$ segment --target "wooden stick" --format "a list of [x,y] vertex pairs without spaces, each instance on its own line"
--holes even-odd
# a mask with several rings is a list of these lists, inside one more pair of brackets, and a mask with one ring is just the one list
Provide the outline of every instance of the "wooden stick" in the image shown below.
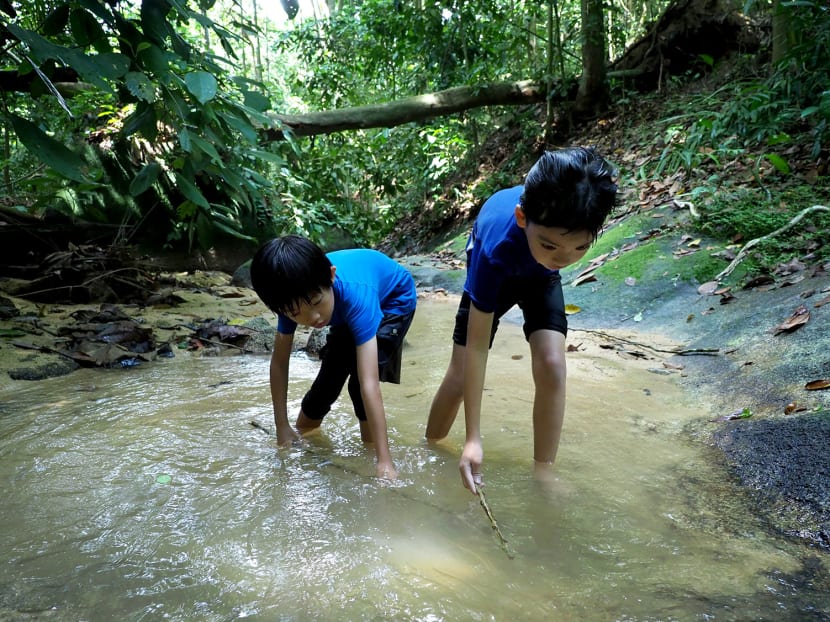
[[495,532],[500,542],[500,546],[509,559],[514,559],[514,554],[509,550],[508,542],[501,531],[485,497],[483,488],[480,484],[476,483],[476,491],[479,497],[479,501],[482,508],[483,508],[492,528]]
[[730,274],[745,257],[750,249],[756,245],[766,240],[776,236],[788,230],[798,223],[803,217],[810,213],[820,211],[830,211],[830,208],[822,205],[815,205],[801,211],[791,220],[786,224],[773,232],[747,242],[728,266],[716,276],[714,280],[718,282]]

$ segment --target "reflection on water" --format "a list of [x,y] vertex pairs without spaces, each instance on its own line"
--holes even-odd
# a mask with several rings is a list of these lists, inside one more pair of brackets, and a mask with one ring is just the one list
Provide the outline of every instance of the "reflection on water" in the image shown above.
[[[7,385],[0,396],[0,476],[4,499],[0,515],[0,619],[111,620],[225,620],[244,617],[266,620],[748,620],[829,619],[830,598],[807,579],[828,572],[802,546],[768,535],[706,449],[687,442],[681,429],[700,414],[685,406],[672,380],[646,371],[643,365],[600,356],[595,346],[569,356],[569,399],[555,482],[544,485],[531,477],[530,373],[528,351],[519,327],[503,322],[489,363],[483,419],[487,497],[515,556],[511,561],[499,546],[480,505],[461,485],[456,465],[464,433],[460,419],[448,440],[431,449],[422,440],[429,402],[446,366],[454,302],[422,302],[410,333],[402,386],[384,385],[392,451],[402,480],[395,486],[382,486],[372,476],[373,450],[363,447],[347,398],[338,403],[319,434],[303,447],[277,450],[272,438],[249,425],[252,419],[272,427],[267,357],[241,357],[160,363],[128,371],[81,371],[63,379]],[[298,354],[288,397],[295,408],[316,370],[315,363]]]

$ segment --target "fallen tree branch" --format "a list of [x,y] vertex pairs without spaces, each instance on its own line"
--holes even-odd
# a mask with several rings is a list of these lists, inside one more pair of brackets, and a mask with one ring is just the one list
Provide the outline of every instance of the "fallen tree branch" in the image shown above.
[[820,205],[815,205],[801,211],[791,220],[786,224],[773,232],[747,242],[728,266],[714,278],[719,282],[734,271],[737,266],[746,256],[751,248],[766,240],[776,236],[790,229],[808,214],[819,211],[830,212],[830,208]]
[[569,331],[576,331],[594,334],[610,341],[615,341],[620,342],[650,350],[654,352],[664,353],[683,356],[688,355],[719,355],[721,351],[717,348],[685,348],[665,349],[659,348],[613,335],[599,330],[570,328]]

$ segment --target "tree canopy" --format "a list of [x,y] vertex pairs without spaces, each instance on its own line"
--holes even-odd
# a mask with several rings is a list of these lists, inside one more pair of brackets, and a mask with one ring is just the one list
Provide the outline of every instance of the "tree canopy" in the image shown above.
[[[499,0],[412,2],[384,0],[301,5],[285,0],[283,22],[264,14],[258,0],[231,3],[211,0],[31,0],[27,2],[0,0],[0,114],[3,118],[3,210],[38,215],[57,212],[79,219],[117,225],[117,239],[148,238],[173,246],[210,248],[221,236],[253,241],[281,232],[299,232],[333,245],[340,235],[355,243],[370,245],[390,230],[398,218],[435,197],[441,184],[495,129],[516,121],[546,140],[553,122],[601,113],[613,89],[630,89],[638,76],[651,75],[657,82],[691,72],[705,72],[718,58],[680,44],[682,37],[695,37],[665,16],[704,13],[720,3],[681,0],[668,7],[664,1],[630,0],[606,6],[592,1],[506,2]],[[804,1],[787,7],[791,32],[816,35],[793,39],[782,63],[805,58],[791,78],[779,78],[779,93],[798,85],[797,100],[760,103],[752,115],[772,119],[784,109],[816,124],[816,150],[825,148],[829,114],[826,7]],[[628,48],[642,51],[639,64],[619,63]],[[484,197],[500,180],[483,181],[477,192]],[[540,119],[535,104],[547,103],[546,118]],[[763,16],[772,7],[756,6]]]

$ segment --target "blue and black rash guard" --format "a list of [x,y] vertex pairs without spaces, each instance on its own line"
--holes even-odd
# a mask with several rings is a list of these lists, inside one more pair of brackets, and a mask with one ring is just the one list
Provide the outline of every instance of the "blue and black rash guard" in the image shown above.
[[[353,335],[357,346],[362,345],[376,335],[384,315],[404,315],[415,311],[417,296],[414,280],[408,271],[399,264],[381,252],[369,249],[350,249],[327,253],[327,257],[336,268],[335,279],[333,284],[334,310],[329,326],[347,326]],[[287,317],[278,315],[278,331],[283,334],[293,334],[297,325]]]
[[473,227],[467,246],[467,275],[464,289],[477,309],[486,313],[494,312],[499,291],[506,279],[517,277],[544,277],[557,274],[538,263],[531,255],[525,231],[516,224],[515,213],[523,189],[522,185],[496,192],[483,205]]

